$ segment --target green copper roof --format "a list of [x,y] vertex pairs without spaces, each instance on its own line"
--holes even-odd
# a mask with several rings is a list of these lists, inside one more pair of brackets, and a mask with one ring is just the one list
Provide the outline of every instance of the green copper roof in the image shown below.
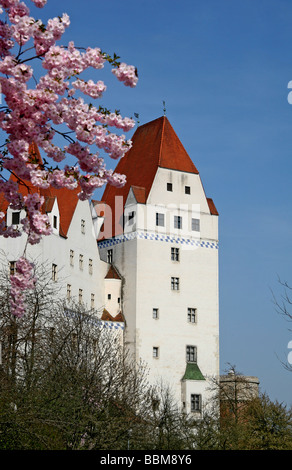
[[188,362],[186,366],[185,374],[184,375],[182,380],[205,380],[205,379],[198,366],[196,363]]

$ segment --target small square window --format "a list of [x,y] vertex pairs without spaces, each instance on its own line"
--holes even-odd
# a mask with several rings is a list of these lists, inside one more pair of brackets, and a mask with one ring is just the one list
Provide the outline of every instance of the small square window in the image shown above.
[[12,225],[18,225],[20,222],[20,211],[16,212],[13,212],[12,215]]
[[172,183],[167,183],[167,191],[173,192],[172,191]]
[[188,308],[187,318],[189,323],[196,323],[197,321],[197,309],[195,308]]
[[179,261],[179,248],[171,247],[171,260],[174,261]]
[[157,347],[153,347],[153,358],[158,358],[159,356],[159,348]]
[[91,297],[91,309],[93,309],[94,308],[95,298],[94,294],[92,292]]
[[182,229],[182,217],[180,216],[174,216],[174,228],[181,229]]
[[191,190],[190,186],[185,186],[185,194],[189,194],[187,195],[191,194]]
[[171,277],[171,290],[179,290],[179,278],[175,277]]
[[11,261],[10,263],[9,261],[10,271],[10,275],[14,275],[16,271],[16,263],[15,261]]
[[107,296],[108,300],[111,300],[111,294],[107,294],[109,295]]
[[191,412],[200,412],[201,410],[201,404],[202,400],[201,399],[201,395],[197,394],[191,394]]
[[83,289],[79,289],[79,303],[82,303],[83,299]]
[[152,315],[152,316],[154,319],[158,319],[159,317],[159,309],[157,308],[153,308]]
[[164,214],[160,213],[156,213],[156,226],[164,226]]
[[81,233],[85,234],[85,220],[83,219],[81,219]]
[[200,231],[200,219],[192,218],[192,231]]

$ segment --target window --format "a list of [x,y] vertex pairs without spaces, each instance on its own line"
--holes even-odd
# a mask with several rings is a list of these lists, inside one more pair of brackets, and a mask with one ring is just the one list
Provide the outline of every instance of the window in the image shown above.
[[160,213],[156,213],[156,226],[164,226],[164,214]]
[[192,231],[200,231],[200,219],[192,218]]
[[159,309],[157,308],[153,308],[152,315],[154,319],[158,319],[159,317]]
[[74,251],[72,250],[70,250],[70,265],[73,266],[74,266]]
[[171,260],[174,261],[179,261],[179,248],[177,248],[171,247]]
[[187,195],[191,194],[191,190],[190,186],[185,186],[185,194],[189,194]]
[[15,261],[11,261],[10,263],[9,261],[10,275],[14,275],[16,271],[16,263]]
[[67,299],[70,300],[71,296],[71,285],[69,284],[67,284]]
[[107,294],[109,295],[107,296],[109,301],[111,298],[111,294]]
[[88,264],[89,270],[89,274],[92,275],[93,273],[93,263],[92,259],[89,259],[89,266]]
[[172,183],[167,183],[167,191],[173,192],[172,191]]
[[111,249],[110,248],[107,252],[107,262],[111,264],[113,260],[113,250]]
[[80,270],[83,270],[83,256],[81,253],[79,256],[79,266]]
[[83,219],[81,219],[81,233],[85,234],[85,220]]
[[57,229],[57,216],[54,215],[53,218],[53,228]]
[[195,394],[191,394],[191,412],[200,412],[201,410],[201,395]]
[[82,303],[83,299],[83,289],[79,289],[79,303]]
[[179,290],[179,278],[175,277],[171,277],[171,290]]
[[157,347],[153,347],[153,358],[158,358],[159,356],[159,348]]
[[92,310],[94,307],[95,297],[93,293],[91,293],[91,306]]
[[16,212],[13,212],[12,215],[12,225],[18,225],[20,222],[20,211]]
[[189,323],[196,323],[197,321],[197,309],[193,308],[188,308],[187,318]]
[[174,216],[174,228],[181,229],[182,229],[182,217],[180,216]]
[[57,281],[57,265],[53,263],[52,266],[52,277],[53,281]]
[[119,296],[118,298],[118,304],[122,303],[121,302],[121,300]]
[[128,217],[128,221],[129,225],[132,225],[134,221],[135,212],[133,211],[129,213]]
[[197,350],[196,346],[186,346],[186,361],[189,362],[196,363],[197,361]]

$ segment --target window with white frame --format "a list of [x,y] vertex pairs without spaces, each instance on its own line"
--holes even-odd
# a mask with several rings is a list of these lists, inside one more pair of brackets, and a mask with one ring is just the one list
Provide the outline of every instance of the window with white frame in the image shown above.
[[95,308],[94,307],[95,301],[95,296],[92,292],[91,295],[91,309]]
[[81,219],[81,233],[85,234],[85,220],[83,219]]
[[191,194],[191,190],[190,186],[185,186],[185,194],[191,195],[189,194]]
[[182,229],[182,217],[180,216],[174,216],[174,228],[178,229]]
[[132,225],[134,222],[135,212],[133,211],[131,211],[128,216],[128,221],[129,225]]
[[197,361],[197,350],[196,346],[192,346],[188,345],[186,347],[186,361],[189,363],[196,363]]
[[88,267],[89,271],[89,274],[92,275],[93,273],[93,260],[91,259],[89,259]]
[[202,398],[200,394],[191,394],[191,412],[201,412],[202,404]]
[[171,277],[171,290],[179,290],[179,278],[175,277]]
[[159,358],[159,347],[153,347],[153,358]]
[[20,211],[16,211],[18,212],[12,212],[12,225],[18,225],[20,222]]
[[71,298],[71,285],[69,284],[67,284],[67,299],[70,300]]
[[159,309],[157,308],[153,308],[152,312],[152,316],[154,319],[158,319],[159,317]]
[[188,308],[187,313],[187,319],[189,323],[196,323],[197,321],[197,309],[195,308]]
[[156,226],[164,226],[164,214],[162,213],[156,213]]
[[52,279],[53,281],[57,281],[57,265],[53,263],[52,266]]
[[200,231],[200,219],[194,218],[192,218],[192,231]]
[[74,250],[70,250],[70,265],[73,266],[74,266]]
[[10,261],[9,264],[10,275],[14,275],[16,271],[16,261]]
[[171,260],[174,261],[179,261],[179,248],[173,247],[171,247]]
[[107,252],[107,263],[112,264],[113,260],[113,250],[111,249],[110,248]]
[[84,258],[82,254],[80,254],[79,257],[79,269],[82,270],[83,270],[83,262]]
[[83,300],[83,289],[79,289],[79,298],[78,296],[79,300],[80,305],[81,304]]
[[173,188],[172,183],[167,183],[167,191],[168,191],[172,192]]

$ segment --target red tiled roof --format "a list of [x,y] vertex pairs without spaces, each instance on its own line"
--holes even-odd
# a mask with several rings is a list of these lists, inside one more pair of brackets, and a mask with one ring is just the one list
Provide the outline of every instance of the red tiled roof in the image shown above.
[[[145,203],[149,194],[158,167],[198,174],[198,171],[179,139],[167,118],[164,116],[138,127],[132,138],[133,146],[119,162],[115,170],[116,173],[125,174],[127,179],[126,184],[121,188],[117,188],[107,183],[102,199],[113,211],[115,203],[115,197],[121,196],[124,204],[128,195],[130,187],[132,186],[137,202]],[[123,229],[121,223],[119,227],[115,227],[114,236],[122,233]],[[106,233],[103,237],[107,238]]]
[[120,322],[124,322],[125,320],[123,315],[120,311],[114,318],[105,308],[101,317],[102,322],[103,321]]
[[[80,188],[78,187],[72,190],[65,188],[58,189],[51,187],[47,189],[43,189],[35,187],[28,181],[23,181],[24,184],[19,184],[19,192],[24,196],[28,194],[37,192],[46,199],[43,205],[43,212],[51,212],[55,198],[57,198],[60,215],[60,235],[66,237],[78,200],[78,193],[80,192]],[[32,157],[35,157],[40,163],[42,165],[42,160],[37,144],[33,143],[30,146],[30,150]],[[0,202],[1,210],[5,212],[7,210],[8,204],[4,197],[3,192],[0,195]],[[17,182],[19,181],[16,176],[12,175],[11,174],[10,179]]]
[[105,275],[105,279],[118,279],[120,280],[121,278],[115,267],[111,265],[108,271],[106,277]]
[[216,215],[218,216],[219,214],[212,199],[211,198],[207,198],[207,202],[209,207],[210,212],[212,215]]

